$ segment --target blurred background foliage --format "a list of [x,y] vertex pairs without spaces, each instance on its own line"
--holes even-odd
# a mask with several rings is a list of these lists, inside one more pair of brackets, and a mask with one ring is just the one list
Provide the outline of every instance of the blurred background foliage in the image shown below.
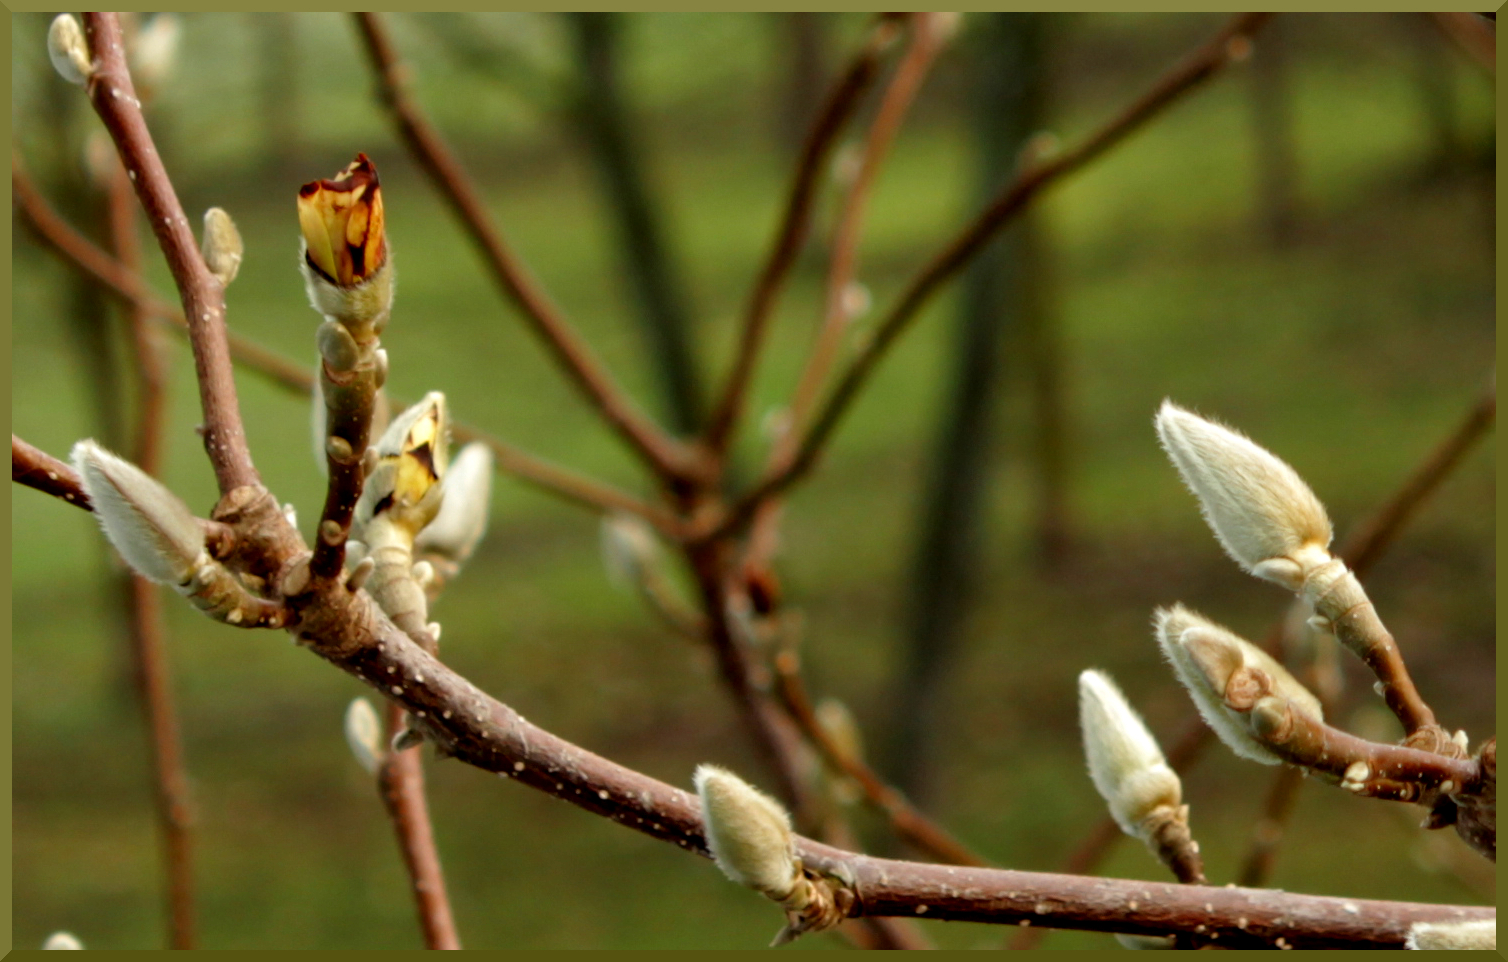
[[[1262,638],[1287,601],[1225,560],[1156,445],[1149,418],[1164,395],[1235,424],[1297,466],[1327,504],[1342,534],[1384,499],[1464,414],[1494,363],[1492,80],[1420,15],[1284,15],[1257,42],[1256,53],[1044,198],[1031,221],[1034,267],[1007,274],[1033,290],[1032,323],[1000,323],[988,423],[969,439],[982,454],[977,505],[961,516],[973,544],[951,652],[938,663],[924,761],[908,777],[933,814],[998,865],[1053,871],[1104,812],[1081,766],[1074,692],[1081,668],[1108,668],[1161,736],[1172,738],[1190,709],[1149,638],[1151,607],[1181,600],[1247,635]],[[240,224],[248,254],[227,300],[234,329],[312,367],[315,322],[296,272],[295,188],[368,152],[381,168],[400,291],[387,346],[397,395],[444,389],[457,416],[560,462],[648,494],[637,467],[567,386],[516,318],[385,122],[350,21],[337,15],[185,15],[178,63],[148,113],[187,210],[225,206]],[[394,948],[420,945],[402,870],[380,802],[341,738],[341,713],[361,686],[272,635],[231,631],[169,601],[170,656],[196,803],[202,944],[217,948]],[[161,879],[145,746],[109,572],[118,564],[88,516],[29,490],[13,489],[14,944],[67,927],[93,949],[161,945]],[[679,14],[623,17],[615,23],[617,94],[702,391],[727,370],[741,306],[774,231],[802,121],[864,28],[862,16]],[[623,763],[685,787],[696,762],[713,760],[765,782],[704,652],[676,637],[603,575],[595,517],[501,477],[484,547],[436,608],[451,665],[538,724]],[[505,234],[640,403],[669,419],[662,364],[642,332],[633,268],[617,233],[623,206],[594,170],[575,26],[561,15],[397,15],[389,20],[420,100],[471,168]],[[895,736],[894,691],[908,685],[916,557],[956,365],[964,284],[951,285],[886,361],[817,474],[789,503],[780,568],[791,606],[806,615],[804,660],[812,689],[850,705],[877,749]],[[468,767],[429,764],[432,811],[463,941],[470,947],[754,947],[771,937],[778,913],[698,859]],[[1427,699],[1476,742],[1494,731],[1494,443],[1488,438],[1412,524],[1368,582]],[[991,15],[970,15],[924,89],[876,188],[859,271],[879,308],[978,205],[984,125],[975,90],[999,49]],[[1493,880],[1449,833],[1421,834],[1414,812],[1306,785],[1271,884],[1288,890],[1414,900],[1491,901]],[[107,431],[88,383],[122,344],[78,324],[79,280],[19,226],[14,229],[13,431],[54,454]],[[1214,15],[1068,15],[1040,23],[1039,125],[1068,143],[1114,112],[1222,21]],[[86,217],[83,144],[98,122],[46,63],[44,15],[14,17],[12,114],[19,150],[57,205]],[[239,380],[251,447],[267,484],[311,526],[322,495],[303,401],[244,371]],[[1243,858],[1271,773],[1213,749],[1184,782],[1213,882],[1230,881]],[[814,244],[781,304],[739,449],[748,474],[764,454],[758,419],[788,397],[818,319],[829,189]],[[173,337],[168,482],[200,512],[214,502],[213,479],[196,439],[197,405],[187,347]],[[1348,663],[1343,725],[1395,738],[1362,673]],[[930,926],[942,946],[997,946],[1009,933],[988,926]],[[1163,878],[1150,854],[1126,842],[1102,869],[1108,875]],[[1044,370],[1057,423],[1055,469],[1041,451]],[[853,817],[874,851],[895,851],[882,826],[860,809]],[[1113,946],[1107,935],[1058,933],[1047,947]],[[148,258],[157,290],[172,289],[155,249]]]

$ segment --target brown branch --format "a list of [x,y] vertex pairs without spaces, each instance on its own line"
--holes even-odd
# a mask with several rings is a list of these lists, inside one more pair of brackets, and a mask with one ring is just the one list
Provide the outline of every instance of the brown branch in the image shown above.
[[665,482],[683,478],[691,469],[691,453],[640,412],[615,382],[503,240],[486,211],[471,180],[432,124],[407,92],[407,69],[399,60],[378,14],[358,13],[355,18],[378,84],[378,92],[411,153],[449,204],[482,253],[497,282],[564,371],[595,408]]
[[[179,334],[188,329],[181,310],[154,295],[139,274],[128,270],[62,219],[39,193],[17,154],[13,153],[13,198],[19,212],[38,238],[68,264],[95,279],[154,319],[168,321]],[[645,518],[673,540],[680,537],[680,523],[671,513],[603,483],[573,473],[461,422],[451,428],[457,441],[481,440],[493,449],[499,469],[545,491],[602,512],[621,510]],[[307,395],[312,389],[313,378],[309,369],[231,332],[228,340],[234,361],[266,376],[282,387]]]
[[[161,595],[156,586],[135,572],[123,572],[124,600],[142,710],[149,735],[158,820],[164,846],[170,947],[189,950],[196,946],[193,864],[193,814],[179,728],[173,700],[164,634]],[[134,462],[153,477],[160,475],[164,437],[166,372],[147,309],[136,302],[127,302],[128,323],[138,392]],[[137,233],[137,209],[126,170],[117,163],[112,168],[108,184],[108,215],[112,245],[122,267],[139,276],[143,253]]]
[[38,490],[92,512],[92,505],[79,477],[72,467],[24,441],[12,433],[13,483],[18,483]]
[[1452,12],[1435,12],[1430,15],[1440,30],[1464,52],[1491,76],[1495,76],[1496,57],[1495,52],[1495,23],[1472,13]]
[[903,794],[883,781],[862,759],[855,757],[837,744],[817,718],[799,671],[799,663],[794,652],[787,650],[778,654],[774,661],[778,690],[784,704],[802,732],[819,750],[826,761],[858,784],[869,802],[885,815],[896,832],[913,846],[946,863],[976,867],[988,866],[988,862],[974,853],[915,807]]
[[[1224,946],[1399,947],[1414,921],[1494,918],[1491,907],[1441,906],[1313,896],[1274,891],[1195,886],[901,862],[849,853],[805,838],[797,838],[798,853],[811,870],[853,879],[856,915],[919,917],[1145,934],[1200,933]],[[707,856],[705,837],[696,797],[564,741],[527,721],[456,674],[388,622],[365,595],[327,596],[306,612],[299,634],[317,653],[409,709],[444,752],[476,767],[508,777],[654,837]]]
[[113,140],[159,243],[179,291],[188,325],[204,419],[204,443],[222,495],[237,487],[261,484],[245,440],[226,337],[223,288],[206,267],[187,219],[145,123],[126,62],[117,15],[95,12],[84,14],[85,29],[95,64],[87,85],[89,98]]
[[783,490],[812,469],[825,444],[882,356],[935,292],[989,242],[995,233],[1048,187],[1102,155],[1192,89],[1250,50],[1250,38],[1273,14],[1241,14],[1186,59],[1163,75],[1145,94],[1071,150],[1024,169],[982,213],[911,281],[891,310],[858,353],[827,398],[791,462],[782,470],[770,472],[721,519],[716,521],[707,536],[711,538],[744,526],[764,500]]
[[[461,949],[436,848],[425,795],[421,748],[416,746],[402,751],[388,751],[378,773],[378,787],[395,829],[407,872],[413,886],[417,910],[426,945],[430,949]],[[396,703],[389,702],[386,713],[388,737],[405,727],[406,712]]]
[[899,32],[899,23],[892,17],[882,17],[871,29],[868,37],[826,99],[804,143],[774,247],[755,284],[745,315],[738,351],[721,400],[708,425],[705,442],[715,454],[723,455],[741,414],[760,349],[777,298],[809,233],[814,204],[833,144],[877,74],[882,56]]

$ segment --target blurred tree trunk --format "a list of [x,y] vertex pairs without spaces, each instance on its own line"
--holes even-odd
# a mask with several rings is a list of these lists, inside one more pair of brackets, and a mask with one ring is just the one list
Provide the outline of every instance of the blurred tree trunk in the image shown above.
[[262,161],[266,176],[277,180],[298,179],[299,121],[297,30],[295,15],[285,12],[251,14],[257,48],[257,102],[261,129]]
[[779,89],[778,133],[781,146],[790,157],[797,156],[822,100],[828,80],[828,39],[830,14],[811,12],[785,12],[773,14],[777,45],[775,60]]
[[643,333],[663,392],[670,426],[684,435],[698,428],[701,415],[700,389],[691,346],[686,295],[663,240],[664,230],[646,183],[639,145],[635,142],[623,100],[619,59],[622,22],[620,15],[609,13],[568,14],[573,29],[583,86],[575,115],[608,197]]
[[[1021,340],[1031,326],[1025,316],[1035,300],[1028,292],[1036,282],[1024,255],[1031,247],[1032,220],[1027,216],[1005,230],[979,258],[964,279],[964,296],[946,383],[949,387],[933,447],[918,544],[913,559],[901,670],[894,699],[895,723],[886,754],[889,768],[900,788],[918,802],[926,803],[929,767],[946,693],[945,677],[959,644],[979,564],[986,487],[995,432],[993,410],[1004,381],[1003,346],[1008,331]],[[1001,12],[982,16],[972,29],[971,123],[980,167],[978,192],[982,200],[996,192],[1013,174],[1023,147],[1041,123],[1044,103],[1044,15]]]
[[1297,164],[1292,118],[1292,97],[1290,91],[1291,19],[1280,16],[1268,25],[1256,50],[1249,73],[1258,183],[1257,187],[1258,221],[1262,234],[1272,247],[1279,249],[1291,246],[1298,237]]

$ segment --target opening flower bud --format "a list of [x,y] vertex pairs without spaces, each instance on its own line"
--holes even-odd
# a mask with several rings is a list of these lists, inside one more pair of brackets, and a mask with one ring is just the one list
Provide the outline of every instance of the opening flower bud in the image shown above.
[[405,530],[411,539],[433,520],[440,508],[442,492],[439,482],[446,472],[448,457],[448,414],[443,392],[430,392],[423,400],[409,408],[392,421],[374,447],[378,463],[368,476],[355,512],[355,524],[362,530],[371,519],[382,515]]
[[726,770],[704,763],[694,773],[694,781],[701,803],[708,846],[719,868],[731,880],[755,889],[776,900],[783,900],[791,894],[799,877],[788,814],[778,803]]
[[445,472],[443,484],[444,493],[439,512],[431,523],[419,534],[415,544],[418,549],[438,554],[458,564],[468,559],[485,532],[490,508],[493,461],[492,450],[483,442],[474,442],[463,448]]
[[1265,652],[1231,632],[1178,604],[1171,609],[1159,609],[1156,614],[1156,631],[1160,647],[1205,720],[1227,746],[1238,755],[1265,764],[1278,764],[1283,760],[1257,738],[1251,711],[1236,711],[1226,702],[1226,689],[1233,676],[1243,668],[1259,669],[1270,681],[1272,695],[1317,720],[1324,720],[1319,700],[1287,672],[1285,668]]
[[1154,420],[1163,447],[1200,503],[1205,518],[1229,556],[1249,573],[1297,589],[1305,572],[1329,560],[1328,547],[1333,533],[1322,503],[1289,465],[1242,435],[1165,401]]
[[1177,808],[1181,801],[1181,781],[1168,765],[1156,741],[1109,676],[1099,671],[1085,670],[1079,677],[1080,717],[1085,753],[1091,778],[1117,823],[1126,834],[1150,841],[1146,819],[1157,808]]
[[202,558],[207,560],[202,527],[187,506],[165,486],[134,465],[104,450],[91,439],[76,443],[70,456],[109,541],[133,569],[153,582],[179,587],[189,582]]
[[323,278],[345,289],[362,284],[383,267],[387,258],[382,199],[376,168],[363,152],[350,165],[333,178],[307,183],[300,188],[298,200],[299,220],[306,248],[306,260]]

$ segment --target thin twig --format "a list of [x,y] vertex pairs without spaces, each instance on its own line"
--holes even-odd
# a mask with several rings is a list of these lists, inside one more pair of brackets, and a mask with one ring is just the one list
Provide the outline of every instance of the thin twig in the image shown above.
[[[461,948],[439,861],[426,799],[420,746],[401,751],[388,751],[378,774],[378,787],[395,829],[406,869],[412,885],[419,919],[427,949],[457,949]],[[406,712],[399,704],[390,702],[385,713],[388,738],[405,727]]]
[[[123,594],[142,709],[149,737],[156,790],[157,815],[162,835],[167,882],[169,945],[176,949],[193,949],[196,944],[193,863],[193,819],[188,778],[172,691],[164,634],[161,595],[157,587],[135,571],[122,572]],[[134,459],[138,467],[154,477],[160,475],[165,429],[165,371],[155,332],[144,306],[128,301],[127,313],[138,392]],[[125,168],[113,164],[108,181],[108,215],[112,245],[122,266],[139,275],[143,253],[137,233],[137,209]]]
[[1263,887],[1272,872],[1278,850],[1285,836],[1286,822],[1294,810],[1299,790],[1304,781],[1304,770],[1285,765],[1272,779],[1268,794],[1253,832],[1253,840],[1237,877],[1237,884],[1246,887]]
[[[13,198],[19,212],[38,238],[68,264],[94,278],[155,319],[166,321],[180,334],[188,329],[181,310],[153,294],[139,274],[127,270],[61,218],[40,194],[13,151]],[[680,537],[680,523],[670,512],[600,482],[578,475],[463,423],[455,423],[451,433],[459,441],[481,440],[494,450],[498,468],[544,490],[600,512],[620,510],[645,518],[673,540]],[[232,332],[228,333],[232,360],[270,378],[275,384],[306,395],[311,392],[313,380],[310,367],[293,362]]]
[[[916,13],[908,15],[909,37],[907,48],[884,94],[867,134],[857,171],[844,196],[832,242],[822,319],[811,353],[801,373],[787,412],[786,426],[773,445],[765,475],[777,474],[789,466],[806,428],[807,417],[838,354],[853,315],[849,294],[857,268],[859,243],[870,193],[889,149],[944,40],[941,14]],[[773,531],[780,517],[779,501],[772,496],[760,507],[748,563],[757,566],[767,561],[776,541]]]
[[126,62],[119,21],[116,14],[95,12],[84,14],[86,34],[95,61],[87,87],[89,98],[113,140],[164,254],[181,297],[194,357],[204,423],[204,443],[222,495],[238,487],[261,484],[245,440],[226,337],[223,288],[206,267],[187,219],[145,123]]
[[743,527],[764,500],[784,489],[811,470],[829,438],[880,359],[935,292],[989,242],[995,233],[1048,187],[1096,159],[1187,93],[1250,50],[1250,38],[1273,14],[1241,14],[1185,60],[1163,75],[1153,87],[1075,148],[1023,170],[987,208],[913,279],[828,395],[792,460],[784,469],[769,473],[722,518],[712,523],[709,538]]
[[691,468],[691,453],[639,411],[605,369],[505,243],[485,209],[470,178],[415,101],[407,95],[406,67],[400,62],[377,13],[357,13],[355,18],[378,83],[380,98],[389,109],[405,143],[477,245],[500,286],[575,385],[611,425],[664,481],[681,479]]
[[886,16],[875,22],[867,38],[826,99],[803,145],[775,244],[757,280],[746,309],[738,351],[721,400],[710,421],[704,442],[718,456],[724,453],[741,414],[760,349],[777,298],[809,233],[818,186],[825,173],[832,146],[879,70],[882,54],[891,46],[900,28],[895,18]]
[[918,849],[949,864],[979,867],[988,866],[988,862],[974,853],[915,807],[898,791],[884,782],[862,759],[855,757],[836,743],[817,718],[799,671],[797,659],[792,651],[782,651],[774,660],[779,693],[785,706],[804,734],[819,750],[827,761],[857,783],[863,791],[867,800],[886,815],[895,831]]
[[91,511],[92,505],[80,478],[71,466],[36,448],[13,433],[12,440],[13,482],[27,486]]

